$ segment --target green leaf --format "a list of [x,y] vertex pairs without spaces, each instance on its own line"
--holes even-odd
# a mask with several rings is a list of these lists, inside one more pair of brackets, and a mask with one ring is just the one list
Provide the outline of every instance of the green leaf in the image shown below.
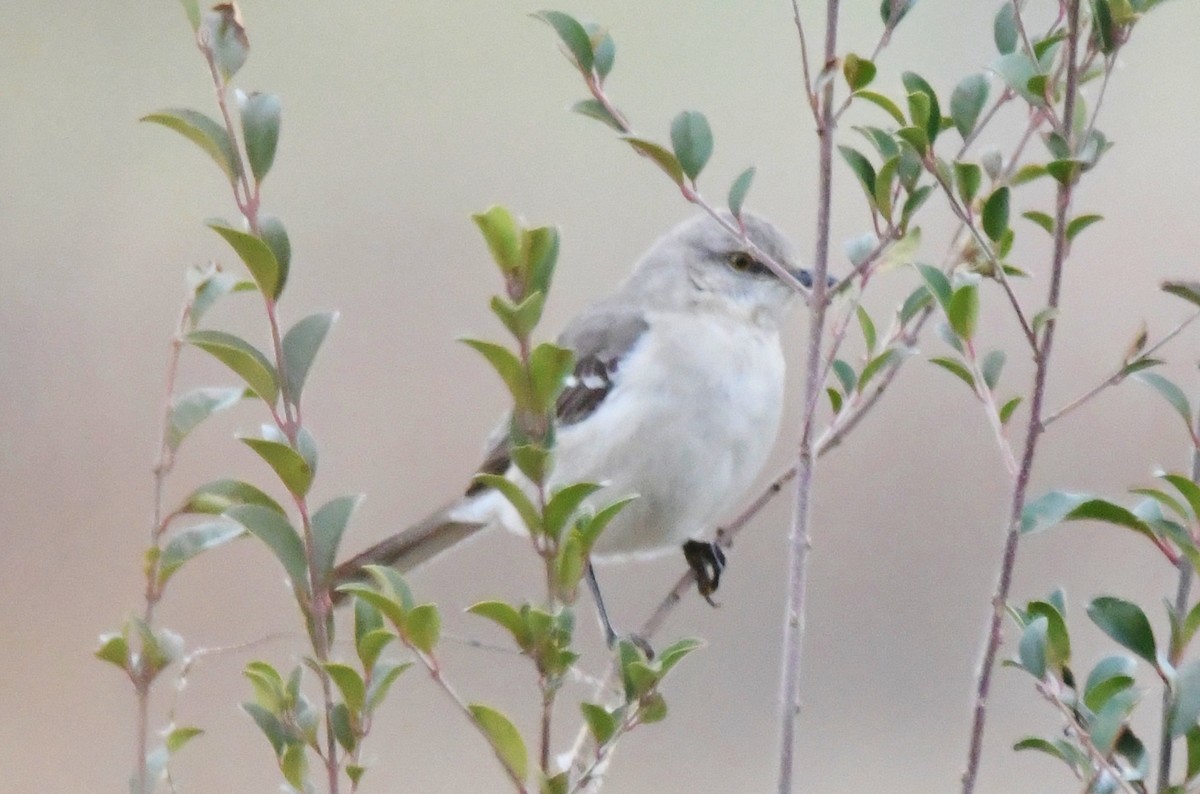
[[1088,676],[1084,691],[1085,704],[1093,711],[1098,711],[1111,696],[1124,689],[1131,687],[1135,682],[1136,663],[1131,657],[1114,655],[1106,657],[1096,664]]
[[532,639],[529,628],[519,612],[509,604],[499,601],[487,601],[477,603],[468,608],[467,612],[480,616],[492,621],[508,631],[512,636],[518,647],[522,650],[528,650]]
[[1018,31],[1016,20],[1015,8],[1011,2],[1003,2],[995,17],[993,27],[993,38],[998,51],[1002,54],[1008,54],[1015,51],[1018,43]]
[[498,491],[508,500],[517,511],[528,529],[534,534],[541,529],[541,517],[537,509],[529,498],[517,484],[501,475],[480,473],[474,477],[474,481]]
[[999,418],[1002,425],[1007,423],[1016,409],[1022,401],[1022,397],[1017,397],[1009,398],[998,411]]
[[994,241],[999,241],[1009,227],[1010,207],[1010,187],[1004,186],[994,191],[985,203],[982,212],[982,227],[989,238]]
[[1190,434],[1192,430],[1191,424],[1193,415],[1189,400],[1181,389],[1173,382],[1162,376],[1152,372],[1143,371],[1136,373],[1130,377],[1152,388],[1170,404],[1183,420]]
[[1175,487],[1188,503],[1194,517],[1200,517],[1200,486],[1188,478],[1178,474],[1164,473],[1158,476],[1165,480]]
[[935,189],[932,185],[924,185],[914,190],[904,204],[902,209],[901,228],[907,230],[911,219],[914,214],[925,202]]
[[1039,680],[1046,678],[1046,648],[1048,621],[1044,616],[1039,616],[1030,622],[1024,629],[1019,645],[1019,656],[1022,666],[1032,675]]
[[1126,689],[1111,696],[1091,721],[1089,733],[1092,742],[1100,753],[1107,757],[1123,732],[1130,713],[1140,698],[1140,693],[1134,689]]
[[843,73],[851,92],[865,87],[872,82],[876,75],[877,71],[875,64],[871,61],[860,57],[853,53],[848,53],[843,60]]
[[209,226],[226,240],[242,260],[264,296],[270,299],[278,298],[282,287],[281,268],[270,246],[262,239],[253,235],[216,222],[209,222]]
[[244,504],[257,504],[283,514],[283,509],[275,500],[256,487],[245,482],[231,479],[222,479],[202,485],[190,494],[178,509],[178,513],[222,514],[233,505]]
[[902,77],[902,83],[909,94],[911,107],[912,98],[914,94],[927,96],[928,105],[927,116],[921,123],[914,117],[914,123],[924,128],[931,145],[936,139],[941,129],[941,122],[942,116],[939,102],[935,92],[928,82],[921,76],[913,72],[903,72]]
[[652,724],[663,721],[667,715],[667,705],[661,693],[656,691],[642,698],[638,713],[638,720],[640,724]]
[[858,377],[853,368],[846,362],[840,358],[833,361],[832,365],[832,369],[841,386],[843,391],[847,394],[853,393]]
[[1108,55],[1114,52],[1117,46],[1116,41],[1116,32],[1113,21],[1111,9],[1107,0],[1091,0],[1090,4],[1092,9],[1092,29],[1093,37],[1103,54]]
[[322,576],[326,576],[333,567],[342,536],[351,516],[364,497],[360,494],[339,497],[331,500],[325,504],[312,515],[311,522],[313,535],[315,568]]
[[1143,611],[1136,604],[1114,597],[1098,597],[1089,604],[1087,611],[1092,621],[1112,639],[1151,664],[1157,667],[1157,647],[1150,623]]
[[241,707],[254,721],[262,732],[268,739],[272,746],[277,757],[281,755],[285,747],[289,737],[281,722],[273,713],[256,703],[242,703]]
[[952,287],[945,274],[933,266],[922,264],[916,264],[917,269],[929,291],[946,312],[952,297]]
[[233,146],[227,130],[219,123],[210,117],[198,111],[182,108],[169,108],[144,116],[139,120],[161,125],[177,132],[198,146],[214,160],[222,170],[231,184],[235,183],[241,172],[241,162]]
[[582,72],[590,74],[594,66],[594,54],[591,40],[585,28],[573,17],[560,11],[545,10],[531,14],[534,18],[539,19],[552,27],[569,54],[573,62]]
[[103,633],[99,639],[100,645],[94,653],[96,658],[110,663],[124,670],[129,670],[131,662],[128,640],[124,633]]
[[430,654],[440,638],[440,616],[435,605],[431,604],[423,604],[410,609],[405,626],[405,636],[410,643],[425,654]]
[[740,219],[745,198],[750,188],[756,172],[755,167],[751,166],[743,171],[734,181],[730,188],[727,202],[730,213],[736,218]]
[[357,738],[354,734],[349,708],[345,702],[334,704],[329,714],[332,731],[339,744],[348,752],[353,752],[358,743]]
[[973,391],[975,387],[974,378],[969,369],[956,359],[944,357],[929,358],[929,362],[943,368],[956,376],[969,386]]
[[540,343],[530,354],[529,365],[535,409],[547,414],[552,414],[558,396],[562,390],[566,379],[571,373],[574,367],[574,354],[572,350],[549,343]]
[[200,553],[221,545],[241,536],[244,530],[242,526],[224,521],[218,521],[201,524],[187,529],[174,535],[164,548],[159,560],[158,582],[160,586],[166,582],[174,572],[186,562]]
[[955,333],[965,340],[972,340],[977,327],[980,306],[978,286],[971,284],[966,284],[957,288],[953,293],[946,311],[948,321]]
[[893,27],[899,23],[916,4],[918,0],[881,0],[880,9],[881,18],[885,25]]
[[168,418],[165,440],[168,448],[173,451],[177,450],[184,439],[191,431],[211,415],[233,406],[251,393],[240,387],[233,388],[202,388],[193,390],[175,398],[172,402]]
[[203,350],[218,359],[243,379],[254,393],[270,406],[275,406],[278,394],[278,382],[274,367],[262,353],[243,339],[228,333],[212,330],[198,330],[190,333],[184,337],[184,341]]
[[391,687],[401,674],[411,667],[412,663],[385,663],[377,664],[372,673],[371,683],[367,692],[367,709],[373,711],[382,703]]
[[676,116],[672,122],[670,132],[674,153],[684,173],[694,181],[703,169],[711,156],[713,148],[713,138],[709,124],[704,114],[694,111],[683,111]]
[[879,107],[891,116],[901,127],[907,123],[904,114],[896,104],[889,98],[881,94],[867,90],[858,90],[853,93],[853,97],[857,99],[862,99],[872,103]]
[[558,538],[561,532],[586,498],[600,490],[601,486],[591,483],[582,482],[571,484],[557,490],[548,501],[543,512],[543,528],[548,535],[554,538]]
[[192,739],[204,733],[203,729],[189,726],[182,726],[173,729],[167,735],[165,739],[165,745],[169,753],[173,754],[183,747]]
[[885,160],[876,177],[873,198],[882,216],[890,221],[893,213],[893,186],[895,182],[901,159],[898,154]]
[[1058,746],[1046,739],[1038,737],[1030,736],[1020,740],[1013,745],[1013,751],[1034,750],[1042,752],[1069,764],[1071,762]]
[[261,183],[272,166],[277,146],[281,119],[281,103],[277,94],[254,92],[248,96],[241,109],[241,119],[247,159],[256,182]]
[[1103,219],[1103,216],[1095,214],[1081,215],[1068,223],[1066,235],[1068,241],[1072,241],[1078,234],[1091,225]]
[[557,227],[538,227],[536,228],[523,230],[521,236],[521,255],[527,276],[527,293],[540,292],[544,294],[548,292],[557,260],[560,244],[560,236]]
[[[896,135],[913,149],[919,157],[925,157],[930,148],[930,143],[926,129],[919,126],[907,126],[897,130]],[[922,93],[913,96],[924,96]]]
[[1200,661],[1193,661],[1179,668],[1172,686],[1173,696],[1169,725],[1169,736],[1173,739],[1183,735],[1195,727],[1200,716]]
[[[1060,671],[1070,660],[1071,652],[1070,639],[1060,598],[1043,601],[1031,601],[1027,606],[1026,611],[1030,618],[1039,618],[1047,621],[1044,646],[1044,661],[1047,666]],[[1057,600],[1061,603],[1051,603]],[[1062,595],[1060,591],[1055,595]]]
[[589,35],[593,53],[593,63],[595,71],[602,82],[610,73],[615,60],[615,42],[607,30],[593,24],[586,24],[585,29]]
[[197,328],[202,318],[213,305],[224,295],[235,292],[256,291],[257,287],[254,283],[232,274],[220,272],[211,272],[194,286],[194,298],[188,316],[189,329],[193,330]]
[[288,330],[282,341],[282,347],[287,396],[294,405],[299,403],[302,390],[313,361],[330,328],[339,316],[337,312],[325,312],[311,315],[299,321]]
[[954,162],[953,168],[959,196],[965,205],[970,205],[977,194],[982,181],[982,170],[977,164],[966,162]]
[[259,505],[248,504],[235,506],[229,509],[226,514],[230,519],[239,523],[248,531],[266,544],[281,563],[296,590],[308,591],[307,570],[307,562],[303,543],[296,531],[285,517],[275,510]]
[[234,76],[244,63],[248,55],[249,43],[236,6],[233,2],[216,5],[202,16],[197,38],[202,48],[212,53],[213,60],[226,84]]
[[[1189,781],[1193,780],[1200,772],[1200,727],[1189,730],[1186,735],[1187,745],[1187,760],[1186,779]],[[1179,792],[1179,794],[1184,794],[1184,792]],[[1176,794],[1174,791],[1170,794]]]
[[474,214],[472,218],[482,233],[494,260],[506,277],[519,269],[521,264],[520,231],[516,221],[507,209],[499,205],[492,205],[484,213]]
[[340,692],[346,705],[352,713],[361,712],[365,704],[366,685],[358,672],[349,666],[341,663],[327,662],[323,667]]
[[975,74],[962,79],[951,94],[950,107],[951,117],[957,130],[964,139],[970,136],[974,130],[983,107],[987,100],[989,92],[988,79],[982,74]]
[[531,387],[526,377],[521,361],[513,352],[502,346],[489,341],[472,339],[461,339],[459,340],[484,356],[504,382],[518,407],[525,409],[533,409]]
[[875,170],[867,158],[853,148],[846,146],[838,146],[839,151],[858,179],[870,203],[874,206],[875,202],[874,194],[875,190],[876,176]]
[[308,773],[307,752],[305,745],[298,743],[286,745],[280,760],[280,768],[285,778],[292,787],[299,791],[307,790],[306,782]]
[[1194,304],[1200,307],[1200,281],[1164,281],[1161,286],[1162,290],[1170,294],[1177,296]]
[[1083,163],[1075,159],[1061,159],[1050,162],[1046,166],[1046,172],[1061,184],[1068,185],[1075,183],[1083,169]]
[[831,409],[834,415],[840,414],[843,403],[843,396],[838,390],[831,387],[826,387],[826,393],[831,405]]
[[1030,104],[1041,108],[1045,103],[1044,97],[1031,91],[1029,87],[1030,81],[1039,75],[1038,65],[1024,52],[1013,52],[1001,56],[992,63],[990,68],[1003,79],[1006,84]]
[[877,340],[877,334],[875,326],[870,316],[863,307],[860,305],[856,307],[856,314],[863,336],[866,349],[869,353],[874,351]]
[[625,141],[640,154],[653,162],[677,184],[682,187],[685,180],[685,173],[682,165],[674,154],[654,142],[644,139],[631,136],[621,136]]
[[586,99],[576,103],[569,109],[573,112],[597,120],[619,133],[628,132],[622,124],[602,103],[594,99]]
[[858,379],[857,388],[860,392],[864,391],[866,387],[874,376],[884,368],[893,362],[901,358],[901,353],[898,349],[892,348],[884,351],[879,355],[869,360],[863,369]]
[[630,503],[638,498],[636,494],[613,501],[602,508],[588,520],[579,521],[578,530],[583,541],[585,548],[589,551],[612,520]]
[[198,0],[181,0],[181,3],[193,32],[197,33],[201,19]]
[[297,496],[304,496],[308,492],[315,474],[311,465],[301,454],[286,444],[275,441],[243,436],[239,436],[239,439],[257,453],[275,472],[289,492]]
[[657,659],[657,665],[662,677],[664,676],[685,657],[704,646],[704,641],[692,638],[684,638],[674,643],[662,650]]
[[985,383],[989,389],[994,389],[998,382],[1006,360],[1006,354],[1001,350],[992,350],[985,357],[981,369]]
[[524,742],[514,725],[499,711],[480,704],[470,704],[469,709],[477,724],[487,737],[500,761],[517,780],[523,781],[527,778],[528,757]]
[[1036,224],[1050,235],[1054,234],[1055,221],[1051,216],[1043,212],[1037,211],[1025,211],[1021,216]]
[[617,722],[613,715],[600,705],[586,702],[582,702],[580,706],[582,713],[595,742],[598,747],[602,747],[614,736],[617,726]]

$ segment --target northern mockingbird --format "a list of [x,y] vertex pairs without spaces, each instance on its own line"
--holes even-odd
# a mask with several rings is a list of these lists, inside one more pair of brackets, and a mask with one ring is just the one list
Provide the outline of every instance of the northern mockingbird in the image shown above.
[[[704,214],[681,223],[657,241],[639,260],[629,278],[611,295],[588,307],[564,328],[558,343],[575,351],[576,366],[558,400],[555,463],[549,486],[584,481],[605,485],[584,504],[603,505],[623,496],[637,495],[604,530],[591,555],[598,561],[651,557],[682,544],[706,597],[716,588],[724,558],[717,546],[701,539],[747,490],[763,467],[777,434],[782,412],[785,368],[780,342],[780,322],[797,295],[712,218]],[[507,500],[494,490],[474,483],[459,500],[338,566],[332,579],[340,583],[359,575],[364,564],[384,564],[406,571],[485,528],[498,525],[523,533],[523,524]],[[812,274],[795,268],[790,241],[765,219],[746,213],[742,218],[747,236],[757,247],[785,266],[807,287]],[[503,422],[479,471],[501,474],[529,486],[509,460],[508,422]],[[610,643],[614,638],[589,566],[589,577]]]

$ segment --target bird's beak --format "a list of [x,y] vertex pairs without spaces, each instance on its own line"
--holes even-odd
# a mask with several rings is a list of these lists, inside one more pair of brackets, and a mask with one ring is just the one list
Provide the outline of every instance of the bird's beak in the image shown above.
[[[789,270],[795,278],[805,287],[811,289],[813,286],[813,275],[811,271],[801,268],[793,268]],[[835,275],[827,275],[827,284],[830,288],[834,286],[840,281]]]

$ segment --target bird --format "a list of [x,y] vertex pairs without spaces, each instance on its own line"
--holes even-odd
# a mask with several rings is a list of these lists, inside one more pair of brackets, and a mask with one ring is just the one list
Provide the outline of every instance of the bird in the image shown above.
[[[647,559],[681,547],[706,599],[716,589],[726,560],[722,551],[709,537],[723,514],[736,505],[760,474],[778,433],[784,405],[785,361],[781,345],[781,322],[801,294],[755,255],[764,252],[805,287],[812,287],[812,273],[795,265],[794,247],[784,233],[763,217],[746,211],[739,216],[699,214],[678,224],[653,243],[614,292],[587,307],[564,327],[557,343],[574,351],[575,365],[557,401],[555,463],[548,486],[588,481],[604,486],[583,503],[586,510],[629,496],[636,497],[617,514],[593,547],[587,575],[609,645],[618,638],[607,616],[591,562]],[[524,533],[524,526],[511,504],[497,491],[474,480],[465,493],[419,522],[337,565],[331,578],[335,585],[361,578],[364,565],[382,564],[406,572],[487,528],[497,526]],[[504,476],[529,487],[509,458],[508,421],[492,437],[480,471]],[[742,229],[742,240],[725,227]]]

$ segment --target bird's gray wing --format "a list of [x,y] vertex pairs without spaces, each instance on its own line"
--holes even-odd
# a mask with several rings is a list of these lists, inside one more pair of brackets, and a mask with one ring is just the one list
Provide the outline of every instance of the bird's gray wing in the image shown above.
[[[625,357],[637,344],[648,327],[643,311],[632,308],[610,308],[598,306],[581,314],[566,327],[557,341],[575,353],[575,367],[557,401],[556,413],[559,426],[575,424],[591,415],[602,403],[613,387],[616,375]],[[510,442],[507,421],[494,435],[487,455],[478,469],[478,473],[503,474],[510,465]],[[485,487],[476,481],[467,490],[467,496],[478,492]]]

